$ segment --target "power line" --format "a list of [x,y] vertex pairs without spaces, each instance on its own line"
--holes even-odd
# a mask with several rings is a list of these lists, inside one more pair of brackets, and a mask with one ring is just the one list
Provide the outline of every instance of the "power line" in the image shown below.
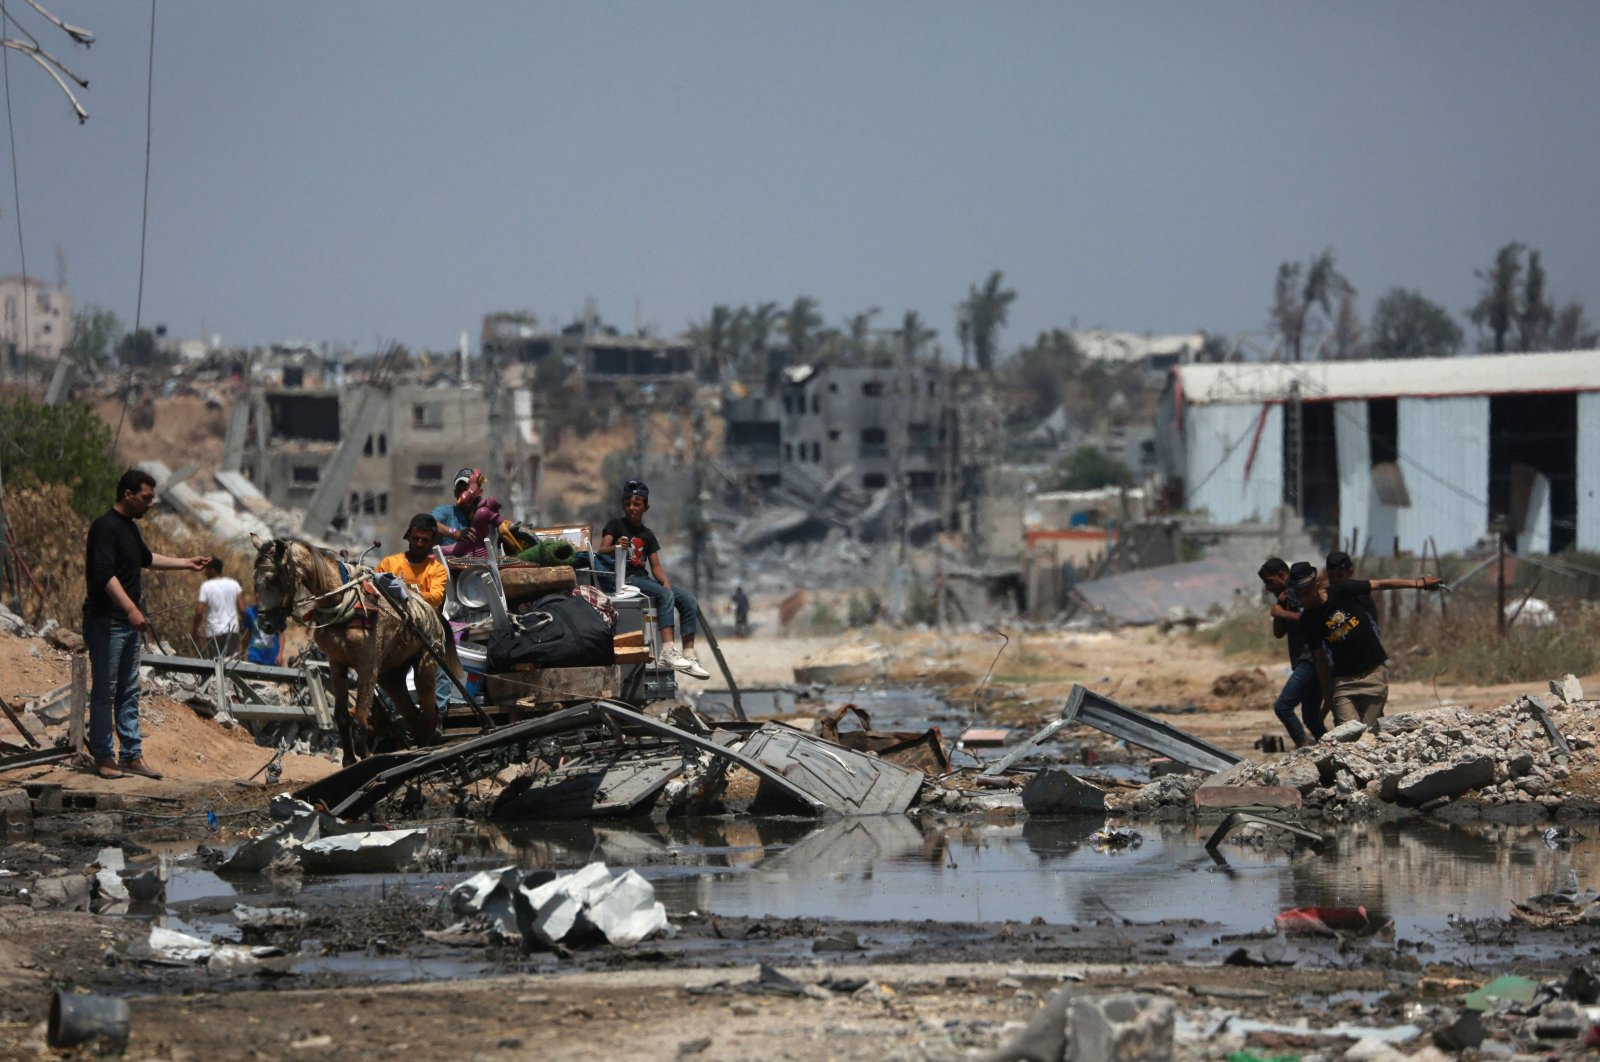
[[[152,131],[153,97],[153,62],[156,24],[156,0],[151,0],[149,41],[147,63],[146,133],[139,261],[134,330],[133,335],[136,341],[140,330],[142,318],[142,300],[145,274]],[[124,393],[124,398],[113,442],[112,450],[114,455],[126,415],[132,388],[132,370],[130,366],[129,373],[129,384]]]

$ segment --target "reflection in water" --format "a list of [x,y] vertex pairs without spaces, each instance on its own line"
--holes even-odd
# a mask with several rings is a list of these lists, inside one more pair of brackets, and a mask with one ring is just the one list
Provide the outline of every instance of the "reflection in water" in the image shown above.
[[[565,871],[595,860],[640,870],[672,913],[700,910],[725,916],[966,922],[1043,919],[1055,925],[1094,922],[1113,916],[1138,922],[1195,920],[1205,925],[1202,936],[1267,929],[1279,912],[1296,907],[1366,907],[1375,919],[1392,919],[1398,938],[1444,944],[1461,936],[1447,930],[1451,919],[1505,918],[1511,902],[1564,884],[1572,870],[1584,884],[1600,884],[1600,842],[1587,840],[1565,851],[1545,847],[1538,828],[1485,825],[1463,828],[1422,821],[1338,827],[1320,853],[1302,844],[1289,848],[1273,830],[1265,847],[1225,843],[1220,866],[1203,848],[1214,824],[1151,824],[1138,827],[1144,842],[1136,848],[1097,853],[1089,838],[1103,823],[1097,818],[1028,819],[1014,824],[923,822],[904,816],[878,816],[824,822],[796,818],[477,824],[434,836],[455,855],[448,871],[404,876],[414,885],[437,890],[475,870],[501,865]],[[229,882],[197,869],[178,869],[169,885],[169,902],[224,895],[259,903],[271,886],[260,880]],[[325,898],[365,895],[382,884],[379,875],[307,880],[306,889]]]
[[641,869],[670,910],[696,909],[729,916],[844,917],[861,920],[922,919],[959,922],[1033,919],[1062,924],[1104,920],[1109,913],[1138,922],[1194,919],[1233,933],[1267,929],[1277,914],[1292,907],[1367,907],[1375,919],[1393,919],[1399,937],[1424,940],[1445,930],[1451,918],[1506,917],[1510,901],[1553,888],[1574,868],[1582,881],[1600,883],[1594,841],[1554,852],[1541,843],[1539,829],[1488,825],[1467,828],[1422,822],[1339,827],[1319,854],[1302,844],[1290,849],[1274,836],[1265,847],[1225,844],[1221,866],[1203,848],[1213,824],[1152,824],[1139,827],[1145,842],[1136,849],[1096,853],[1088,839],[1103,824],[1096,818],[1029,819],[1018,824],[923,824],[909,817],[883,816],[815,824],[805,820],[678,820],[665,824],[530,824],[503,830],[502,841],[541,860],[516,859],[519,865],[574,866],[593,858]]

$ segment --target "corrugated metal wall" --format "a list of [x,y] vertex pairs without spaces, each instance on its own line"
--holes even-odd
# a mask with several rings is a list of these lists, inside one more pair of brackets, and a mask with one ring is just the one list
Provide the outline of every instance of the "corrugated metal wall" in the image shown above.
[[1600,393],[1591,392],[1578,394],[1576,481],[1577,509],[1577,549],[1600,551]]
[[1399,510],[1380,501],[1372,480],[1368,402],[1364,399],[1336,402],[1334,419],[1340,491],[1339,507],[1340,521],[1340,544],[1355,554],[1387,554],[1392,552]]
[[1440,552],[1461,551],[1479,540],[1488,532],[1489,400],[1486,396],[1452,398],[1403,398],[1398,401],[1398,448],[1411,506],[1398,511],[1397,530],[1402,550],[1420,554],[1430,536]]
[[1186,508],[1207,510],[1218,523],[1266,522],[1283,499],[1283,431],[1282,406],[1275,404],[1266,407],[1266,423],[1261,427],[1260,442],[1247,480],[1244,471],[1264,408],[1259,405],[1191,405],[1185,410],[1184,431],[1187,453]]

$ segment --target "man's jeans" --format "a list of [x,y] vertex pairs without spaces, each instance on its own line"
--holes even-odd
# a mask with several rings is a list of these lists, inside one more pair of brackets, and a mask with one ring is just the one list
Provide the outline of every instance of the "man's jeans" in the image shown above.
[[139,633],[127,620],[98,616],[86,616],[83,631],[90,658],[91,688],[89,700],[89,750],[96,763],[114,760],[113,729],[120,743],[121,759],[126,763],[142,755],[139,727]]
[[[1319,739],[1326,731],[1322,718],[1322,695],[1313,660],[1308,657],[1296,662],[1274,706],[1274,711],[1295,744],[1300,746],[1306,739],[1306,730],[1310,731],[1312,739]],[[1297,708],[1304,718],[1304,728],[1296,717]]]

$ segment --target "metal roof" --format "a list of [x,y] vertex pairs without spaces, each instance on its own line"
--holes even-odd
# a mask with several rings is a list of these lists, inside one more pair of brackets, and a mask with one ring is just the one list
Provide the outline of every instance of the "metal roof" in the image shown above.
[[1171,371],[1190,405],[1255,403],[1286,400],[1291,382],[1298,380],[1303,400],[1578,392],[1600,391],[1600,350],[1570,352],[1484,355],[1460,357],[1327,362],[1194,364],[1175,366]]

